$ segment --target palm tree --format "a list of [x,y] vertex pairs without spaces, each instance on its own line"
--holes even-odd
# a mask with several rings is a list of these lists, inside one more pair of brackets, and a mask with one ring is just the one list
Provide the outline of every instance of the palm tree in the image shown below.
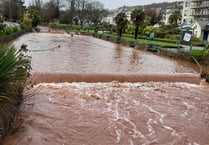
[[180,12],[179,11],[175,11],[174,13],[169,16],[169,22],[174,25],[177,25],[178,21],[179,20],[183,17],[182,16]]
[[128,23],[127,15],[125,13],[121,12],[119,13],[118,13],[114,19],[117,25],[118,29],[118,36],[121,38],[123,30],[127,27]]
[[145,14],[141,9],[137,8],[135,9],[131,12],[131,20],[132,22],[135,26],[135,39],[137,39],[138,35],[139,27],[143,22],[145,18]]

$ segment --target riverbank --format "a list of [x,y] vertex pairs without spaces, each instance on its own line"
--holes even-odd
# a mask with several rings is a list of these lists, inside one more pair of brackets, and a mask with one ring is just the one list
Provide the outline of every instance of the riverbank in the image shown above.
[[0,48],[0,80],[0,107],[1,105],[0,114],[0,144],[3,139],[8,135],[8,133],[14,132],[15,128],[13,122],[15,118],[19,105],[22,103],[23,99],[23,94],[26,84],[25,85],[28,75],[28,73],[30,69],[30,62],[29,58],[25,55],[25,51],[22,49],[16,50],[18,49],[12,46],[13,45],[5,44],[28,32],[30,32],[30,30],[26,30],[24,31],[18,32],[18,33],[3,37],[0,38],[1,43]]
[[[179,59],[185,60],[190,62],[195,63],[194,58],[193,60],[192,55],[190,51],[190,46],[186,46],[186,45],[179,47],[181,48],[176,47],[162,46],[155,45],[156,47],[156,51],[154,52],[157,52],[162,55]],[[117,43],[124,46],[128,47],[132,47],[141,50],[146,50],[151,47],[153,46],[150,44],[143,43],[130,41],[123,39],[119,40],[115,37],[107,36],[100,34],[95,34],[85,33],[85,32],[82,34],[86,35],[90,35],[94,37],[108,41],[115,43]],[[205,58],[205,59],[199,62],[200,64],[205,66],[209,66],[209,58]],[[193,45],[192,50],[202,50],[205,48],[202,46],[194,46]],[[152,42],[152,40],[150,40],[148,41]]]
[[22,30],[18,32],[10,34],[11,35],[5,35],[7,36],[0,37],[0,42],[1,44],[6,43],[8,43],[23,35],[27,33],[33,32],[32,31],[32,29],[24,29],[26,30]]

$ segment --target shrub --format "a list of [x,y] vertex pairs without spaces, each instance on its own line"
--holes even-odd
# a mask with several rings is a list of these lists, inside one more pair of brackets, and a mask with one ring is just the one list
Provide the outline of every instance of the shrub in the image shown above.
[[129,24],[126,30],[124,31],[128,34],[129,34],[133,35],[135,31],[135,26],[130,24]]
[[180,38],[180,34],[176,34],[170,35],[168,34],[164,37],[167,39],[175,40],[179,40]]
[[204,49],[203,53],[204,57],[209,57],[209,45],[206,45],[208,46]]
[[18,27],[13,27],[13,32],[16,33],[14,32],[19,32],[20,30],[20,28]]
[[201,61],[202,60],[204,56],[203,55],[203,50],[192,50],[191,52],[192,56],[194,56],[197,61]]
[[23,21],[23,27],[26,28],[31,28],[32,26],[32,21],[28,16],[24,16]]
[[160,31],[158,30],[156,31],[155,32],[155,36],[159,38],[166,38],[164,37],[168,34],[164,31]]
[[152,26],[146,26],[143,30],[143,34],[149,36],[153,31],[154,33],[154,27]]
[[59,29],[59,23],[57,23],[53,22],[55,23],[50,23],[49,26],[50,28],[55,29]]
[[19,27],[5,27],[4,30],[0,30],[0,36],[11,35],[9,34],[15,33],[21,30],[20,29]]
[[1,105],[0,114],[0,139],[1,141],[8,132],[11,126],[11,121],[13,120],[15,111],[20,103],[22,102],[22,95],[23,91],[26,81],[28,74],[29,69],[30,71],[30,62],[29,58],[24,55],[23,50],[16,50],[13,46],[5,45],[0,45],[0,97],[0,107]]
[[40,13],[38,10],[34,9],[29,9],[25,15],[27,15],[32,21],[31,20],[32,27],[37,27],[40,22],[41,22],[41,18]]
[[161,38],[165,38],[166,36],[167,34],[167,36],[170,35],[180,35],[180,29],[177,28],[172,26],[164,26],[160,28],[155,31],[155,33],[156,37]]
[[7,27],[5,30],[5,34],[8,35],[13,33],[14,31],[13,32],[13,27]]
[[4,31],[4,30],[6,27],[7,26],[1,23],[0,24],[0,31]]

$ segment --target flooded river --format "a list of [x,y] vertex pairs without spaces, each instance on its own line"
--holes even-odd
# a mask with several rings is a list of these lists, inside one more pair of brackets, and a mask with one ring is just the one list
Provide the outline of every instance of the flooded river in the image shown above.
[[21,122],[22,126],[19,131],[12,135],[7,137],[2,145],[209,145],[209,86],[199,84],[198,68],[186,63],[162,57],[146,52],[120,46],[112,43],[86,36],[77,36],[71,37],[66,34],[32,33],[23,36],[14,42],[15,46],[19,47],[23,43],[28,45],[29,50],[28,54],[32,57],[32,80],[35,84],[31,90],[34,96],[26,100],[17,118],[17,122]]
[[61,34],[39,33],[30,33],[20,38],[14,42],[16,47],[20,47],[23,43],[27,45],[29,50],[28,55],[32,56],[32,64],[33,72],[39,72],[46,73],[44,72],[63,73],[152,73],[162,73],[195,73],[196,71],[187,64],[179,62],[169,59],[157,56],[151,53],[135,50],[102,40],[94,38],[87,36],[83,36],[77,35],[73,37],[67,34]]
[[39,91],[35,94],[34,106],[29,107],[20,114],[20,119],[23,123],[24,128],[12,136],[7,139],[9,141],[4,145],[208,145],[209,143],[209,97],[208,99],[209,89],[198,85],[183,83],[162,83],[158,82],[136,83],[123,83],[113,82],[111,83],[83,83],[39,84],[33,88]]

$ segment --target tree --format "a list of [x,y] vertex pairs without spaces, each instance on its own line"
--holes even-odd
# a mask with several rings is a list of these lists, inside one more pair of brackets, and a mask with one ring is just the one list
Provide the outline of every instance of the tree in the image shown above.
[[70,24],[74,23],[73,22],[74,15],[75,11],[75,0],[70,0]]
[[138,36],[139,26],[143,23],[145,16],[145,14],[141,9],[137,8],[135,9],[131,12],[131,18],[132,22],[135,26],[135,38],[136,40]]
[[176,26],[178,23],[178,19],[179,21],[182,17],[181,13],[179,11],[175,11],[174,13],[169,16],[169,20],[170,24],[172,24]]
[[59,19],[60,14],[59,9],[59,0],[55,1],[57,0],[53,0],[49,1],[50,2],[44,4],[43,9],[43,18],[45,22],[50,22],[52,20],[57,19],[55,20]]
[[104,10],[104,6],[100,1],[94,0],[95,1],[89,0],[64,0],[65,6],[62,10],[62,23],[63,21],[67,21],[71,24],[76,23],[76,24],[80,24],[82,29],[84,24],[98,24],[101,20],[103,16],[105,11]]
[[41,21],[40,12],[34,9],[29,9],[26,14],[32,21],[32,27],[37,27],[37,26],[40,22]]
[[125,13],[121,12],[119,13],[118,13],[114,19],[115,23],[117,24],[118,30],[118,36],[121,38],[123,30],[127,27],[128,23],[127,16]]
[[24,2],[20,0],[1,0],[0,3],[0,7],[1,11],[4,15],[4,17],[6,20],[10,20],[15,21],[20,20],[21,16],[21,15],[23,12],[24,8],[23,3],[24,5]]
[[78,20],[80,21],[81,29],[83,28],[83,22],[84,24],[86,14],[85,13],[86,5],[87,1],[85,0],[81,0],[77,1],[78,8],[77,13],[77,15],[79,17],[74,18],[75,21],[76,19],[78,24]]
[[40,12],[42,10],[43,2],[42,0],[32,0],[32,1],[29,6],[29,9],[35,9],[39,11]]
[[104,11],[104,6],[101,2],[97,1],[95,1],[87,3],[85,12],[86,14],[86,21],[87,23],[97,25],[100,21],[101,23],[101,21],[103,17],[106,13],[105,9]]
[[153,8],[154,9],[145,9],[144,14],[145,12],[145,15],[150,17],[150,21],[151,25],[153,25],[157,23],[161,20],[161,16],[163,16],[159,13],[161,13],[161,11],[157,11],[157,10]]

